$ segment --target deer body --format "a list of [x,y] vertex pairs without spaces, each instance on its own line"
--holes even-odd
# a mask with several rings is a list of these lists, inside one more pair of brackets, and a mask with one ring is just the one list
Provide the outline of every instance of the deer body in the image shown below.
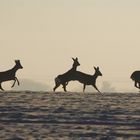
[[73,75],[74,75],[77,68],[80,64],[78,61],[78,58],[74,59],[75,58],[72,58],[74,62],[72,68],[70,70],[63,74],[59,75],[55,78],[55,87],[53,88],[54,92],[60,85],[62,85],[65,92],[68,91],[66,89],[66,85],[69,84],[67,83],[73,79]]
[[96,82],[96,78],[94,78],[95,76],[94,75],[90,75],[85,73],[83,73],[79,71],[78,70],[75,74],[74,80],[80,81],[79,82],[87,85],[91,85]]
[[79,81],[79,82],[83,84],[83,93],[85,91],[86,85],[91,85],[99,92],[100,92],[97,87],[96,84],[96,80],[98,76],[102,76],[102,74],[99,70],[99,67],[95,68],[94,66],[95,72],[95,74],[93,75],[86,74],[79,71],[76,71],[74,77],[73,75],[73,80]]
[[130,78],[134,81],[134,86],[139,89],[140,89],[140,71],[134,71],[131,76]]
[[14,82],[12,86],[13,87],[14,87],[16,80],[19,86],[19,82],[16,76],[16,73],[18,69],[22,69],[23,67],[21,65],[19,60],[17,60],[15,61],[16,65],[11,69],[3,72],[0,72],[0,89],[3,90],[4,90],[1,85],[3,81],[4,82],[7,81],[14,80]]

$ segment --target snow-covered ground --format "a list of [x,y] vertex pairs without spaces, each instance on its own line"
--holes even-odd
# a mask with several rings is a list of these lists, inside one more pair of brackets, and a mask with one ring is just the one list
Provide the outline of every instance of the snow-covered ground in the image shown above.
[[140,93],[82,93],[66,92],[68,93],[60,92],[55,92],[57,93],[49,92],[34,92],[26,91],[18,92],[0,92],[0,140],[140,140]]

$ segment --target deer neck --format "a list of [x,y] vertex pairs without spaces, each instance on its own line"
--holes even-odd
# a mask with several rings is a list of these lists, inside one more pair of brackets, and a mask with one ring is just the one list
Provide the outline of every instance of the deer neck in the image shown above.
[[95,80],[96,80],[99,75],[95,72],[95,74],[93,76]]
[[71,69],[72,71],[76,71],[77,70],[77,66],[73,66]]
[[11,72],[12,70],[15,74],[16,72],[18,69],[19,68],[15,65],[11,70]]

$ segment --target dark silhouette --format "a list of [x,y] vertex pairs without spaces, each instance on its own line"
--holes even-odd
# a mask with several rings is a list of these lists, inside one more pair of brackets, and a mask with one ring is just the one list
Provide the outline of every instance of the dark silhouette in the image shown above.
[[99,92],[100,92],[97,87],[96,84],[96,80],[98,76],[102,76],[102,74],[99,69],[99,67],[95,68],[97,67],[94,67],[95,71],[94,75],[91,75],[83,73],[79,71],[76,71],[74,77],[73,75],[73,79],[71,80],[75,80],[78,81],[83,84],[83,93],[85,91],[86,85],[91,85]]
[[3,90],[4,90],[1,85],[3,81],[4,82],[7,81],[14,80],[14,82],[12,86],[13,87],[14,87],[16,80],[19,86],[19,82],[16,76],[14,75],[16,75],[16,71],[19,69],[22,69],[23,68],[21,64],[20,65],[20,60],[15,60],[15,64],[16,63],[14,67],[12,69],[2,72],[0,72],[0,89]]
[[72,58],[74,62],[73,61],[73,65],[71,69],[65,73],[61,75],[58,75],[55,79],[55,87],[53,89],[55,92],[56,88],[58,88],[62,83],[63,88],[66,93],[67,89],[66,91],[66,85],[67,85],[69,81],[73,80],[73,76],[76,75],[73,73],[75,73],[78,66],[80,66],[80,62],[79,64],[78,59],[77,56],[74,60],[74,58]]
[[134,81],[134,86],[139,89],[140,89],[140,71],[134,71],[131,76],[130,78]]

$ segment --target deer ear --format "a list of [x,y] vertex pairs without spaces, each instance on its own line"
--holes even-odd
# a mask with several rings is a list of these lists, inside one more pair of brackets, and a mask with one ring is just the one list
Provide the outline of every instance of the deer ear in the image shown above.
[[20,63],[20,60],[15,60],[15,63]]
[[75,61],[75,60],[72,56],[72,60]]
[[97,69],[94,65],[94,69],[96,70]]
[[77,60],[78,60],[77,56],[76,59]]
[[99,70],[99,67],[96,68]]

